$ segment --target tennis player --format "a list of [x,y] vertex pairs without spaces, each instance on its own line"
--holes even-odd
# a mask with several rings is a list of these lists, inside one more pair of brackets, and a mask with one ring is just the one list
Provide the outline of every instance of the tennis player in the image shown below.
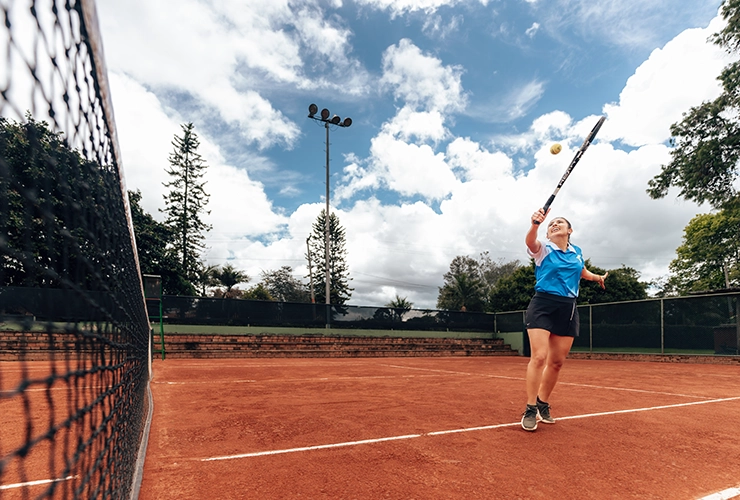
[[579,333],[579,319],[576,303],[581,278],[597,282],[603,287],[608,273],[599,276],[586,269],[581,249],[570,243],[571,225],[565,218],[557,217],[551,220],[547,227],[547,243],[542,243],[537,238],[538,230],[549,212],[540,209],[531,217],[531,225],[525,239],[529,255],[535,260],[535,294],[526,310],[526,325],[531,348],[531,355],[526,374],[527,407],[520,422],[524,430],[535,431],[539,421],[549,424],[556,423],[550,413],[549,398],[557,382],[560,370],[575,338]]

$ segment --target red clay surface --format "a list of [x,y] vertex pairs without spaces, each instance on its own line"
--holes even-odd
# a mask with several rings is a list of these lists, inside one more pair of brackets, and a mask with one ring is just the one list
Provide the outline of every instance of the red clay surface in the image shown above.
[[[695,499],[740,485],[740,370],[737,366],[611,361],[567,360],[550,402],[557,424],[541,424],[535,433],[524,432],[518,423],[524,404],[524,376],[527,358],[478,358],[155,360],[153,382],[154,410],[140,499],[556,499]],[[430,434],[453,429],[465,432]]]

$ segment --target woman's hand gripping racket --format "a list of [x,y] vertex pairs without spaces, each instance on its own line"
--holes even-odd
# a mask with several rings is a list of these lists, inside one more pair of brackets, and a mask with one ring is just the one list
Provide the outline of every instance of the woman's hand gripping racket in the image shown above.
[[[556,188],[545,204],[542,210],[544,214],[547,214],[549,208],[559,191],[574,168],[586,150],[593,140],[607,117],[602,116],[589,134],[580,148],[575,155],[558,184]],[[538,224],[541,222],[533,220],[533,223]]]

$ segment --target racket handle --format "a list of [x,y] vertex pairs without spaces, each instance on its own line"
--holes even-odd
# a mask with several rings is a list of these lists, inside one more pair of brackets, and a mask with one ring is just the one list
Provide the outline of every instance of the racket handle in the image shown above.
[[[552,194],[549,198],[545,204],[542,209],[545,214],[546,214],[550,206],[554,200],[556,195]],[[535,225],[539,225],[541,223],[537,221],[533,221]]]

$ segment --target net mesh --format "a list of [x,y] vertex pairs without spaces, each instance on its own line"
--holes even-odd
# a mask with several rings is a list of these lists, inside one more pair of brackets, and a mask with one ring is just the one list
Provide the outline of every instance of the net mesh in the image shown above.
[[25,498],[127,498],[134,492],[137,461],[147,422],[150,335],[118,149],[94,4],[90,1],[0,0],[3,22],[0,37],[0,497]]

